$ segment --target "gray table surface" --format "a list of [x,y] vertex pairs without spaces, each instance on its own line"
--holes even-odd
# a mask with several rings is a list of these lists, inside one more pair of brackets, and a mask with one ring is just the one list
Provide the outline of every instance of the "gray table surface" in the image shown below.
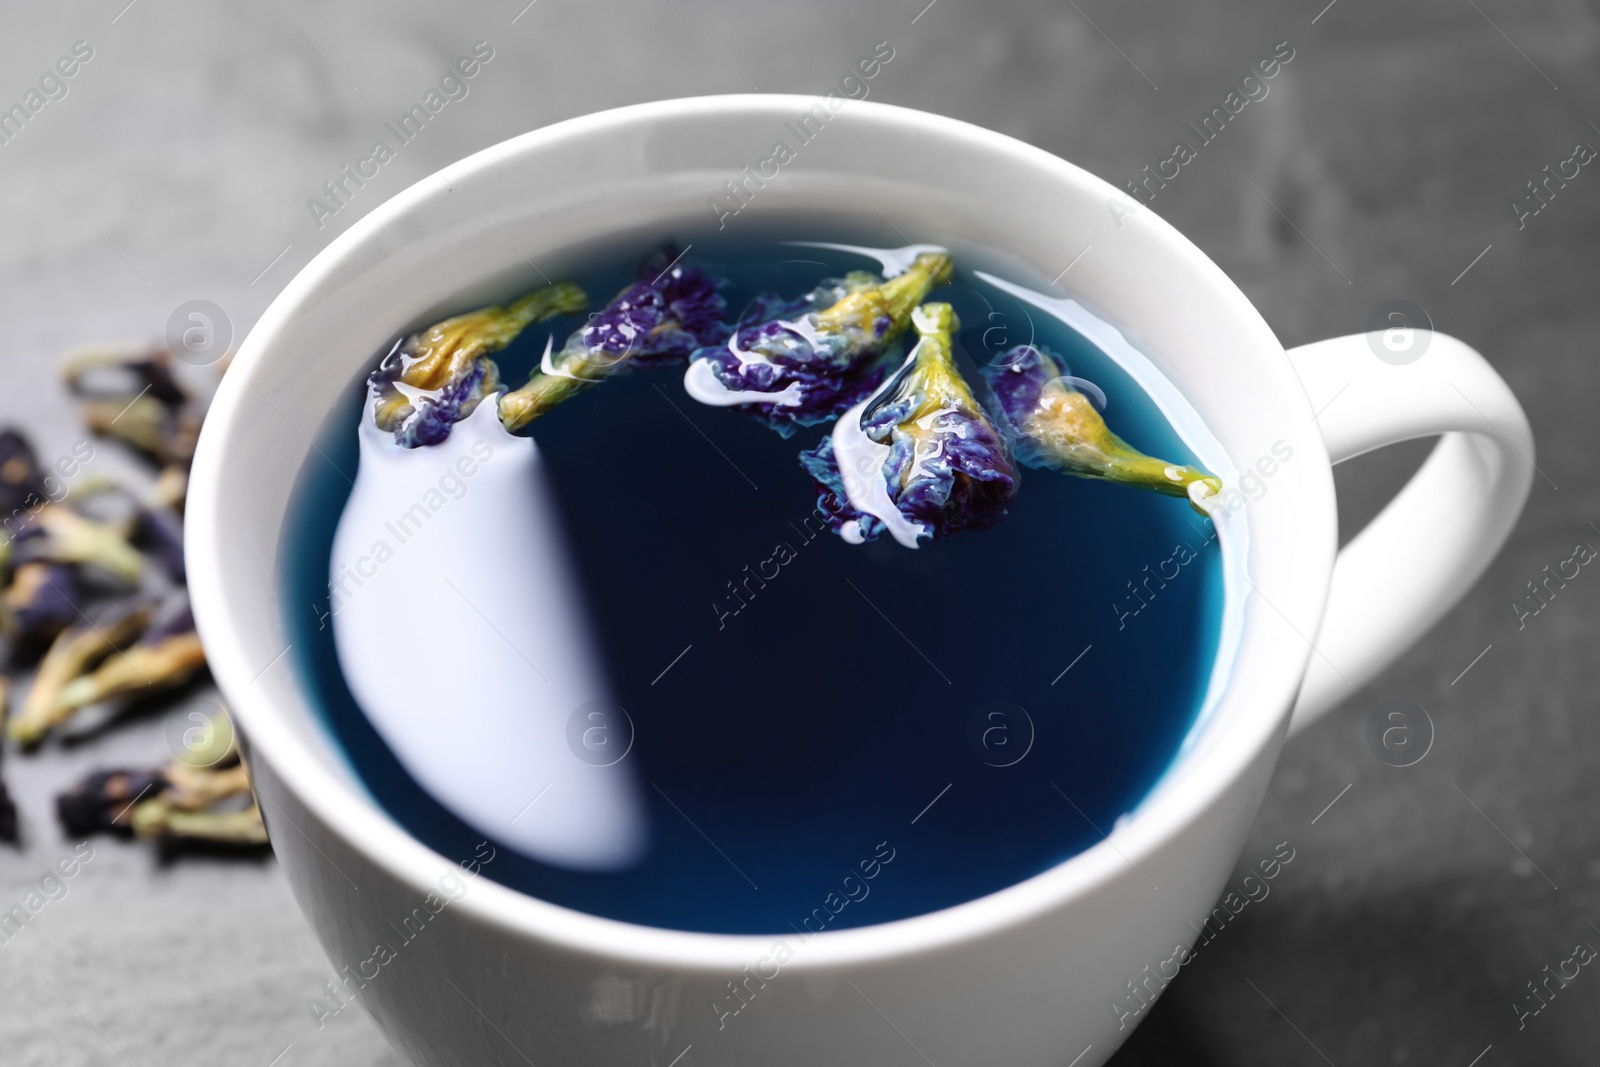
[[[1501,0],[1226,2],[908,0],[759,7],[722,0],[368,2],[73,0],[0,11],[0,103],[10,104],[79,39],[95,56],[0,154],[0,419],[27,424],[51,458],[79,439],[73,412],[53,381],[59,352],[82,341],[160,335],[171,309],[194,297],[218,302],[241,335],[293,273],[351,220],[431,170],[511,135],[590,110],[657,98],[750,90],[821,91],[880,39],[897,49],[872,97],[972,120],[1060,154],[1117,183],[1170,154],[1172,143],[1281,40],[1295,47],[1295,60],[1154,205],[1237,279],[1287,345],[1360,330],[1378,304],[1406,297],[1487,355],[1525,403],[1537,434],[1541,475],[1508,548],[1455,612],[1373,684],[1286,749],[1244,854],[1247,862],[1290,840],[1298,858],[1158,1002],[1117,1063],[1482,1063],[1592,1063],[1600,1036],[1600,979],[1587,977],[1519,1031],[1511,1006],[1529,980],[1600,934],[1596,690],[1600,580],[1580,577],[1522,631],[1510,605],[1531,578],[1598,533],[1600,482],[1593,455],[1600,308],[1593,296],[1600,176],[1586,170],[1520,231],[1510,200],[1581,139],[1600,145],[1600,11],[1571,0],[1520,7]],[[274,862],[161,861],[147,848],[99,838],[94,859],[0,954],[0,1060],[9,1066],[402,1064],[364,1015],[346,1011],[318,1031],[304,1002],[330,973]],[[0,905],[17,901],[69,847],[52,818],[52,792],[92,766],[160,760],[163,716],[6,762],[26,823],[23,849],[0,849]],[[322,230],[304,203],[479,38],[497,50],[466,99],[453,104]],[[1391,697],[1420,703],[1438,728],[1428,758],[1404,770],[1377,761],[1361,734],[1372,707]],[[1341,467],[1341,523],[1359,529],[1426,452],[1411,446]]]

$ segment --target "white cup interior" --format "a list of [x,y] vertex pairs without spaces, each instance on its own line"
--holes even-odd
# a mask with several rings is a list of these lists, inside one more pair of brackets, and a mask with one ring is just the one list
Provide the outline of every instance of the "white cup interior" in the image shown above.
[[[727,196],[724,183],[771,156],[778,139],[796,149],[795,159],[759,186],[732,225],[763,216],[820,215],[867,232],[895,229],[913,241],[1004,248],[1032,273],[1049,279],[1082,254],[1059,287],[1116,323],[1198,412],[1213,437],[1193,444],[1203,462],[1229,482],[1281,440],[1295,452],[1263,496],[1237,512],[1238,543],[1249,547],[1228,571],[1238,636],[1210,714],[1192,732],[1179,759],[1137,810],[1102,843],[1017,887],[931,915],[823,935],[812,955],[894,951],[968,933],[1059,903],[1124,862],[1152,854],[1181,832],[1194,812],[1217,799],[1262,747],[1279,743],[1321,616],[1336,543],[1332,474],[1306,398],[1270,329],[1238,289],[1193,244],[1126,195],[1062,160],[1009,138],[945,118],[873,103],[848,103],[803,144],[787,124],[821,103],[807,97],[733,96],[653,103],[566,122],[495,146],[433,175],[376,209],[330,245],[279,296],[242,346],[208,418],[194,470],[189,515],[191,587],[212,667],[252,747],[296,793],[369,858],[426,887],[442,861],[376,808],[330,740],[287,658],[278,551],[292,490],[328,420],[383,343],[404,331],[526,288],[536,269],[556,279],[595,243],[716,224],[710,199]],[[511,930],[671,958],[703,957],[719,942],[737,959],[743,938],[641,929],[570,912],[492,885],[472,905]]]

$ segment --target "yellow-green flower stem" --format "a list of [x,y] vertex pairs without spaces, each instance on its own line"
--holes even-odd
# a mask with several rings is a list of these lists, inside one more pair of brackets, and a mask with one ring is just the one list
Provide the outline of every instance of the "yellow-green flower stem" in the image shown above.
[[[885,344],[905,330],[913,313],[932,289],[949,283],[953,276],[953,260],[946,252],[920,253],[908,269],[901,274],[878,285],[854,290],[830,307],[814,313],[812,322],[820,333],[847,333],[863,339],[874,339]],[[885,314],[891,321],[889,333],[876,339],[873,332],[876,321]]]
[[[1087,397],[1058,378],[1046,383],[1032,412],[1019,430],[1037,450],[1041,459],[1056,469],[1080,477],[1099,479],[1189,499],[1196,511],[1205,514],[1197,499],[1221,493],[1223,484],[1218,478],[1192,466],[1173,464],[1141,453],[1111,431]],[[1205,488],[1190,490],[1197,482]]]
[[549,374],[536,371],[525,385],[502,396],[499,403],[499,414],[503,427],[509,432],[515,432],[571,396],[606,378],[617,370],[621,361],[607,354],[596,354],[582,349],[563,352],[551,363],[557,373]]
[[[914,362],[895,394],[919,397],[916,408],[898,423],[898,429],[914,441],[917,455],[936,453],[938,448],[932,443],[944,429],[934,425],[934,416],[951,409],[970,414],[983,411],[955,364],[952,336],[961,326],[952,305],[945,303],[928,303],[914,310],[910,318],[919,336]],[[916,466],[913,462],[901,473],[902,481],[913,476]]]

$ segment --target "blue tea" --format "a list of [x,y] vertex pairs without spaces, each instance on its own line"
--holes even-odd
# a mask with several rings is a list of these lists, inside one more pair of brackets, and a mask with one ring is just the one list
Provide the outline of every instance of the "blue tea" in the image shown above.
[[[723,933],[817,932],[891,921],[966,902],[1036,875],[1102,839],[1167,770],[1202,706],[1217,655],[1223,608],[1222,564],[1213,526],[1197,506],[1217,487],[1128,367],[1098,342],[1110,327],[1041,294],[1050,286],[988,249],[877,248],[798,224],[783,230],[680,234],[675,245],[600,248],[585,267],[486,317],[462,316],[377,354],[373,378],[353,388],[302,472],[282,562],[287,621],[305,685],[364,787],[407,832],[448,858],[468,856],[487,837],[499,850],[488,877],[553,904],[648,926]],[[639,833],[580,862],[518,844],[518,834],[585,813],[529,790],[495,823],[419,781],[418,762],[357,695],[373,677],[399,679],[411,726],[436,724],[462,759],[569,761],[572,775],[624,774]],[[456,448],[456,460],[389,515],[352,571],[339,557],[340,521],[374,471],[360,435],[400,451]],[[538,544],[497,538],[483,523],[421,559],[416,532],[484,493],[515,494],[504,427],[514,427],[538,472]],[[386,630],[358,643],[341,631],[404,552],[441,579],[382,614]],[[452,730],[456,716],[487,707],[510,718],[551,699],[564,726],[538,745]],[[566,644],[582,631],[592,700],[560,696]],[[529,606],[553,615],[539,639],[523,639],[507,620]],[[488,697],[465,682],[487,670],[526,681]],[[526,555],[558,562],[545,578],[527,578]],[[492,599],[466,583],[468,570],[498,583]],[[463,795],[496,785],[488,770]]]

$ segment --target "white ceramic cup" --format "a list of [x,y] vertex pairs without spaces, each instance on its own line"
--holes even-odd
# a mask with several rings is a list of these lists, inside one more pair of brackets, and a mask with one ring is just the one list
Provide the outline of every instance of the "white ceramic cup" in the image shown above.
[[[1237,860],[1285,735],[1354,692],[1436,621],[1477,578],[1509,533],[1531,483],[1533,444],[1525,417],[1503,380],[1468,346],[1438,334],[1414,363],[1384,361],[1361,333],[1286,352],[1244,294],[1187,239],[1124,193],[1049,153],[956,120],[874,103],[753,94],[658,102],[570,120],[488,148],[412,186],[352,226],[291,281],[248,336],[211,409],[195,460],[188,510],[190,588],[211,665],[242,731],[275,851],[336,969],[392,1041],[419,1064],[840,1065],[992,1064],[1089,1067],[1106,1059],[1132,1028],[1120,1011],[1195,933]],[[329,415],[387,338],[458,310],[508,296],[540,269],[555,277],[596,240],[714,225],[732,179],[747,203],[727,226],[764,214],[809,213],[882,231],[885,221],[915,242],[977,243],[1006,250],[1125,328],[1216,435],[1207,464],[1235,482],[1279,441],[1293,452],[1236,515],[1249,539],[1229,609],[1243,626],[1218,702],[1155,790],[1099,844],[1026,882],[937,913],[786,941],[793,955],[777,960],[774,936],[715,935],[647,928],[577,913],[473,877],[410,837],[359,786],[320,725],[285,651],[278,554],[290,491]],[[1332,464],[1382,445],[1433,434],[1443,437],[1415,478],[1364,532],[1338,551]],[[780,139],[795,153],[786,164],[769,164]]]

